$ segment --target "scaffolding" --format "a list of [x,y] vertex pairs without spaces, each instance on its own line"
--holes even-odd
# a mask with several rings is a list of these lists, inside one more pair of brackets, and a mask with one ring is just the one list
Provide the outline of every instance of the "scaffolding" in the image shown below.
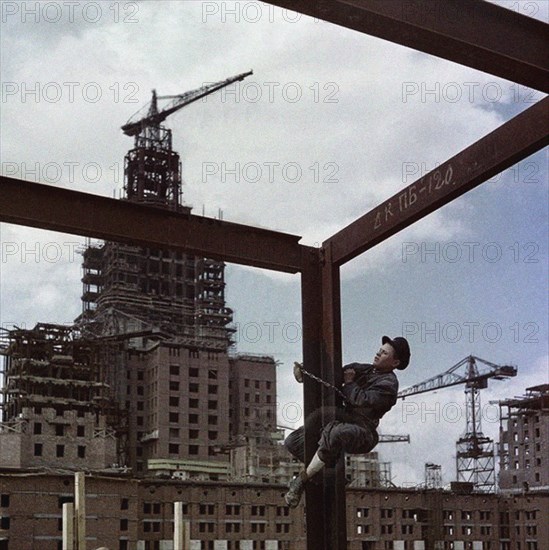
[[[138,346],[146,346],[146,337],[156,339],[168,339],[178,344],[199,349],[226,351],[233,343],[232,310],[225,305],[224,262],[195,256],[178,251],[112,242],[97,245],[88,244],[83,253],[83,274],[82,313],[76,321],[80,330],[90,338],[125,336],[129,339],[143,333],[144,340],[138,342]],[[178,154],[173,150],[171,129],[156,125],[144,127],[135,137],[135,146],[125,157],[124,201],[146,204],[188,215],[192,209],[182,204],[181,189],[181,163]]]
[[94,343],[82,338],[73,326],[39,323],[31,330],[17,328],[7,331],[4,363],[5,367],[1,401],[2,417],[0,424],[0,466],[10,468],[47,467],[81,468],[84,464],[90,469],[110,468],[116,461],[116,434],[109,425],[108,418],[114,411],[114,405],[109,398],[109,386],[104,381],[102,369]]
[[373,451],[363,455],[346,455],[345,459],[346,475],[348,486],[356,488],[389,488],[395,486],[392,480],[391,462],[380,461],[378,452]]
[[24,408],[33,408],[52,407],[61,417],[66,409],[99,413],[104,405],[108,403],[107,392],[108,387],[101,379],[100,369],[94,357],[93,347],[86,341],[73,338],[74,332],[72,327],[62,325],[39,323],[32,329],[14,329],[9,332],[9,344],[5,352],[5,378],[2,392],[4,396],[2,405],[3,419],[9,421],[22,417]]
[[425,463],[425,489],[438,489],[442,488],[442,483],[441,466],[433,463]]

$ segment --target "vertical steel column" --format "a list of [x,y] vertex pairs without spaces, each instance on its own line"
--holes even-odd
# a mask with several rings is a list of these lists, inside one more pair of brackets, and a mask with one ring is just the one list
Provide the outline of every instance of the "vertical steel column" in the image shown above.
[[[323,313],[322,318],[322,349],[321,378],[340,388],[343,379],[342,370],[341,312],[340,267],[333,262],[332,247],[331,243],[323,248],[324,256],[321,260],[322,278]],[[325,513],[328,520],[325,525],[326,550],[343,550],[347,548],[345,483],[345,466],[343,456],[336,466],[333,477],[329,483],[324,482],[324,494],[323,501]],[[323,419],[324,425],[333,419],[335,408],[342,405],[340,398],[332,390],[322,387],[323,398],[322,402],[324,409],[327,413]]]
[[[341,365],[341,332],[339,267],[332,264],[330,250],[325,251],[311,249],[311,257],[304,262],[302,274],[303,356],[305,369],[338,386],[342,382]],[[346,550],[346,520],[344,462],[342,458],[334,470],[323,471],[321,485],[308,484],[306,491],[306,512],[307,550]],[[334,392],[305,377],[304,385],[305,419],[320,407],[323,412],[321,421],[324,425],[333,419],[336,404],[336,397]],[[307,464],[318,447],[319,426],[309,426],[305,433],[306,443],[305,455]]]
[[[322,347],[322,284],[320,260],[320,254],[318,249],[310,249],[310,255],[304,258],[301,283],[302,305],[303,342],[303,360],[304,368],[317,376],[321,375]],[[324,514],[322,485],[307,484],[305,498],[306,506],[306,530],[307,550],[325,550],[323,526],[328,520]],[[308,377],[304,377],[304,422],[306,427],[305,434],[305,463],[309,463],[318,446],[318,426],[313,426],[305,422],[316,410],[320,409],[322,399],[320,386]]]

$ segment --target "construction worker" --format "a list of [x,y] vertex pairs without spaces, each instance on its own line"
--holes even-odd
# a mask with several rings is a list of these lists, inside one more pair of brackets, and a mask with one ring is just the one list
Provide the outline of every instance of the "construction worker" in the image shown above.
[[[293,508],[298,506],[307,482],[325,467],[334,467],[343,453],[360,454],[370,452],[377,444],[379,439],[377,429],[380,419],[397,402],[398,380],[393,370],[403,370],[408,366],[410,359],[410,349],[407,340],[401,337],[391,338],[383,336],[381,346],[374,359],[373,364],[352,363],[345,366],[343,374],[344,382],[341,391],[344,397],[344,408],[336,411],[335,420],[322,427],[319,422],[323,411],[317,410],[304,421],[308,429],[320,429],[319,447],[308,466],[301,471],[290,483],[285,499],[287,505]],[[305,428],[301,427],[291,433],[286,439],[284,444],[291,454],[304,463]],[[303,368],[297,362],[293,373],[298,381],[302,383]]]

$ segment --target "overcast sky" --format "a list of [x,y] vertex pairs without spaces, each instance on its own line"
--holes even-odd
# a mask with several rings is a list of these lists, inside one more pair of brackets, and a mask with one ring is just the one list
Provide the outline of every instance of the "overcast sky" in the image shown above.
[[[197,213],[277,230],[302,236],[301,243],[314,246],[543,97],[539,92],[434,57],[259,2],[139,2],[2,2],[1,168],[2,174],[106,196],[119,196],[123,181],[123,158],[134,143],[119,128],[149,101],[153,87],[161,95],[177,94],[253,69],[253,77],[184,109],[167,120],[183,164],[184,200]],[[497,439],[497,408],[489,401],[522,394],[528,386],[548,382],[548,201],[547,152],[534,155],[342,267],[343,362],[372,360],[382,334],[407,336],[412,348],[411,367],[399,374],[402,388],[447,370],[470,353],[497,364],[517,364],[520,376],[508,381],[492,381],[483,393],[485,434]],[[32,327],[36,322],[70,323],[81,311],[80,256],[75,252],[86,239],[1,223],[0,325]],[[301,358],[300,277],[228,265],[226,299],[234,311],[239,351],[270,354],[278,360],[279,421],[286,426],[300,425],[301,388],[292,382],[291,363]],[[411,434],[412,444],[379,445],[382,460],[392,461],[395,484],[421,483],[426,461],[441,464],[445,484],[455,478],[455,441],[466,428],[463,386],[426,394],[399,404],[381,421],[383,433]],[[497,2],[547,22],[548,2]]]

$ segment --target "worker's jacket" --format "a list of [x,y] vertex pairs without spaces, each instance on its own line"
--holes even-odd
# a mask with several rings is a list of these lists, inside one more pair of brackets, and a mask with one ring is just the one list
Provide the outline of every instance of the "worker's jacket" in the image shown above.
[[372,364],[350,363],[344,369],[354,368],[356,374],[354,381],[343,386],[342,391],[346,398],[345,409],[345,417],[351,422],[366,427],[372,427],[377,428],[380,418],[391,409],[397,400],[398,386],[398,380],[394,372],[378,373]]

